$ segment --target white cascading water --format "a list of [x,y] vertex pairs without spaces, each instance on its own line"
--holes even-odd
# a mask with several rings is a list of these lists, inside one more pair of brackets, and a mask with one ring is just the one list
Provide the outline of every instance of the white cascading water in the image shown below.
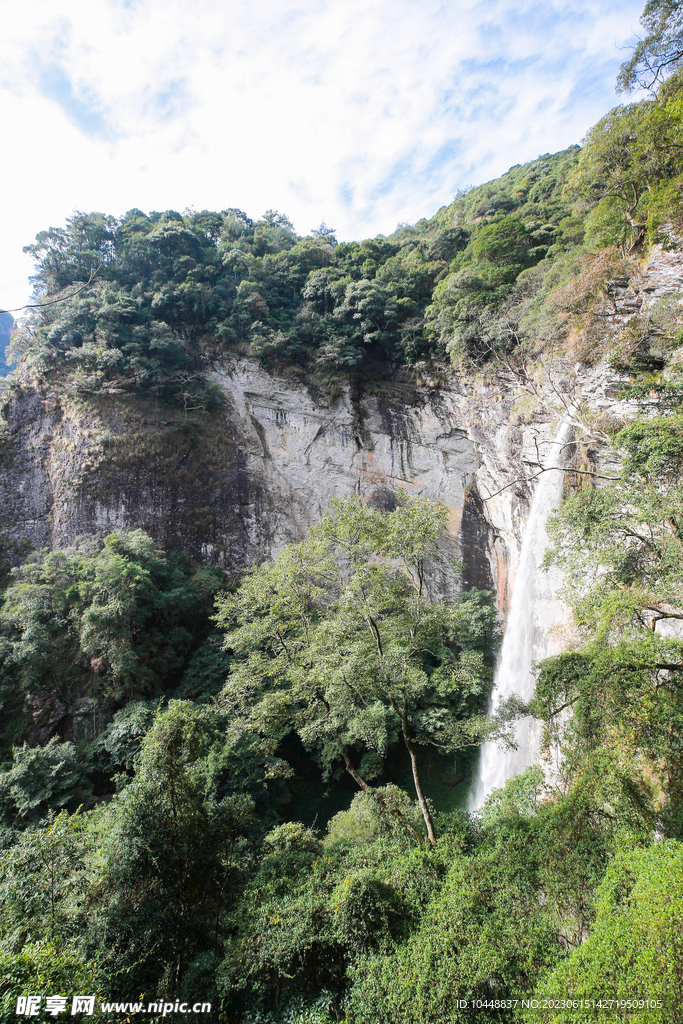
[[[553,652],[552,627],[566,619],[566,608],[555,596],[559,582],[557,569],[543,572],[540,567],[548,542],[545,526],[549,512],[560,505],[563,494],[564,472],[563,468],[553,468],[542,472],[538,477],[524,534],[519,563],[515,577],[505,632],[495,676],[490,710],[494,712],[500,701],[515,694],[527,702],[533,697],[535,682],[532,665]],[[477,810],[492,791],[503,786],[507,780],[540,760],[540,724],[530,717],[517,722],[515,733],[516,750],[505,750],[492,743],[485,743],[481,748],[479,765],[469,802],[470,810]],[[544,463],[551,467],[563,467],[564,450],[572,428],[573,408],[563,418],[544,458]]]

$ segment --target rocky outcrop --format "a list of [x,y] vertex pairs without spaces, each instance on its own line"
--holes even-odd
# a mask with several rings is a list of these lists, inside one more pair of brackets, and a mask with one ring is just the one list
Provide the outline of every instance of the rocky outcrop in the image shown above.
[[[326,512],[332,499],[355,493],[379,505],[391,505],[398,490],[442,501],[451,510],[446,547],[454,559],[461,556],[460,536],[465,499],[475,477],[480,462],[469,434],[465,409],[467,398],[455,380],[448,388],[431,389],[393,381],[381,383],[378,394],[354,394],[348,384],[341,385],[338,395],[328,398],[300,381],[270,375],[254,362],[236,360],[215,371],[214,378],[226,396],[232,425],[241,435],[239,446],[246,475],[268,493],[271,502],[269,555],[288,541],[298,538]],[[249,519],[250,538],[256,546],[259,532],[258,511],[255,507]],[[440,587],[447,590],[454,585],[446,568]]]
[[[478,391],[455,375],[438,387],[397,380],[379,381],[368,391],[355,394],[346,382],[330,397],[297,377],[269,373],[253,360],[226,360],[212,372],[225,397],[225,408],[205,419],[185,421],[181,414],[157,409],[150,403],[102,398],[97,405],[82,406],[58,390],[25,387],[13,395],[6,410],[8,427],[0,444],[0,541],[4,558],[14,564],[33,548],[64,547],[85,536],[134,527],[145,529],[165,548],[180,547],[235,574],[255,560],[275,555],[285,543],[299,538],[327,510],[331,499],[355,492],[381,505],[392,502],[398,489],[443,501],[451,512],[446,548],[451,562],[464,559],[466,585],[494,586],[504,611],[531,491],[524,478],[552,434],[556,417],[540,408],[526,418],[517,409],[519,393],[505,379]],[[455,573],[446,566],[436,584],[448,593],[455,585]]]
[[[453,373],[438,381],[418,383],[407,375],[365,383],[361,391],[341,382],[335,394],[325,393],[295,372],[269,373],[253,359],[226,359],[210,371],[226,402],[215,414],[192,418],[140,398],[102,396],[85,404],[74,400],[57,381],[50,389],[27,380],[10,394],[0,441],[0,555],[12,564],[23,559],[32,548],[65,547],[80,537],[134,527],[145,529],[165,548],[181,548],[236,575],[251,562],[275,555],[287,542],[300,538],[327,509],[331,499],[355,492],[382,505],[392,502],[398,489],[443,501],[451,511],[446,553],[464,561],[464,585],[494,588],[501,612],[506,613],[521,540],[537,475],[547,463],[547,451],[564,410],[579,395],[597,411],[618,413],[614,372],[605,365],[585,369],[558,364],[543,382],[525,387],[502,367],[499,377],[489,371],[485,383]],[[678,249],[655,248],[643,272],[633,281],[615,281],[608,295],[621,323],[683,287],[683,256]],[[455,574],[446,568],[434,583],[447,592],[455,585]]]
[[97,698],[85,696],[69,699],[53,691],[41,691],[26,694],[24,709],[31,723],[27,738],[30,746],[43,745],[54,736],[59,736],[61,740],[76,742],[94,740],[112,719],[117,703],[111,698]]

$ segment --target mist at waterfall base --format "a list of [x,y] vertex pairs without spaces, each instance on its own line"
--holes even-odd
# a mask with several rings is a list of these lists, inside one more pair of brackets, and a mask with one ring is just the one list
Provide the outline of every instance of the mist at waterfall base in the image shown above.
[[[535,685],[533,664],[555,652],[558,642],[551,630],[566,620],[566,607],[557,597],[559,574],[554,568],[543,572],[541,565],[548,543],[546,524],[548,514],[560,505],[563,495],[564,469],[553,468],[539,473],[524,534],[519,563],[514,581],[508,617],[494,682],[490,711],[494,713],[501,701],[515,694],[527,703],[533,696]],[[526,718],[517,722],[515,730],[516,749],[505,749],[492,742],[483,745],[469,800],[469,810],[477,810],[494,790],[502,787],[509,779],[540,760],[541,723],[534,719]],[[565,448],[572,429],[572,409],[562,420],[544,455],[544,464],[550,467],[563,466]]]

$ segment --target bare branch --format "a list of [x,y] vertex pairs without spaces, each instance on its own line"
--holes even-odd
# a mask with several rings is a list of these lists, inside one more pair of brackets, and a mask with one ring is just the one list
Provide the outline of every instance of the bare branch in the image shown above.
[[9,313],[18,312],[25,309],[34,308],[41,308],[62,302],[67,301],[82,291],[90,285],[101,268],[103,264],[99,264],[91,273],[87,282],[75,291],[66,296],[40,303],[34,304],[29,304],[11,309],[7,310],[0,310],[0,313]]

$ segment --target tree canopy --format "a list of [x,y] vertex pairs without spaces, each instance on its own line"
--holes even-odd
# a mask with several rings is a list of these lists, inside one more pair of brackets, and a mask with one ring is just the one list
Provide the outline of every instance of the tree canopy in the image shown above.
[[369,791],[368,780],[380,774],[382,760],[400,732],[410,759],[414,785],[430,843],[435,841],[434,825],[420,779],[419,747],[429,745],[451,752],[482,741],[502,728],[483,714],[495,648],[495,618],[486,595],[472,590],[453,605],[430,599],[430,572],[438,555],[436,544],[446,527],[447,509],[438,503],[402,496],[396,508],[385,514],[353,498],[333,502],[333,511],[310,532],[308,540],[286,548],[276,560],[251,570],[235,593],[218,599],[218,622],[230,628],[224,643],[237,657],[222,699],[235,711],[246,715],[260,731],[277,739],[294,728],[326,765],[341,759],[347,772],[363,790]]
[[381,361],[410,365],[448,357],[446,331],[432,329],[430,310],[442,282],[471,263],[494,290],[487,302],[502,300],[520,272],[544,259],[553,245],[563,245],[560,223],[570,212],[571,203],[561,191],[578,151],[573,148],[514,169],[498,181],[474,190],[415,226],[400,226],[392,235],[338,244],[332,228],[317,229],[310,236],[298,237],[287,217],[271,209],[256,221],[237,209],[194,213],[129,211],[123,216],[76,212],[63,227],[42,231],[26,250],[35,259],[35,299],[39,304],[13,340],[13,349],[23,362],[83,398],[101,393],[130,394],[141,390],[187,409],[210,409],[217,399],[202,373],[207,361],[224,352],[252,353],[270,365],[297,364],[317,374],[356,373],[365,364]]
[[657,85],[668,75],[680,69],[683,63],[683,4],[678,0],[647,0],[641,19],[641,23],[646,31],[646,36],[639,40],[631,57],[621,67],[618,78],[618,87],[620,91],[631,91],[636,88],[651,89]]

